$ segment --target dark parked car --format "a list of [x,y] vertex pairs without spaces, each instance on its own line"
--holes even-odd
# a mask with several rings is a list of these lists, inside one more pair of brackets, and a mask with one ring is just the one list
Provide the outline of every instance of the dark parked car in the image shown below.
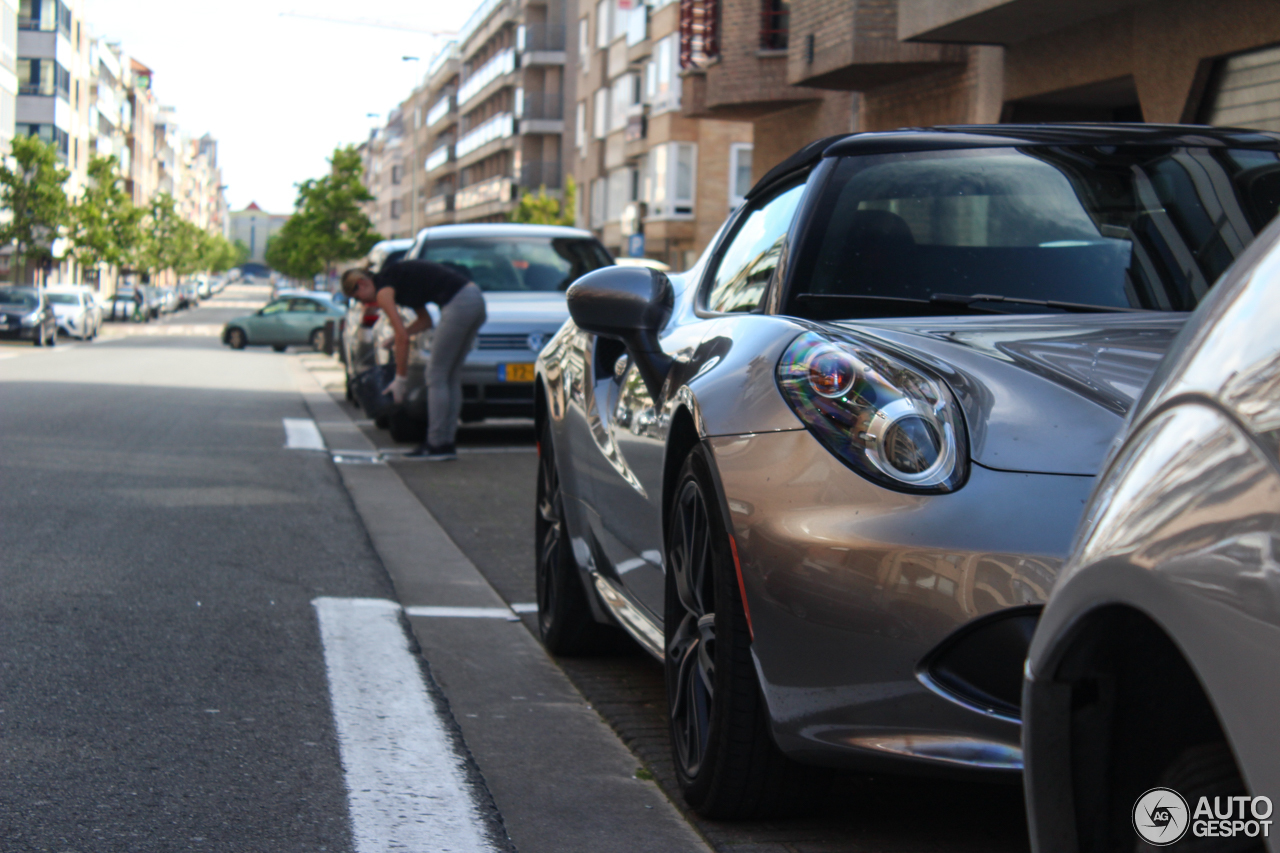
[[0,338],[30,340],[37,346],[55,346],[57,335],[57,322],[54,310],[43,290],[25,287],[0,287]]
[[1098,479],[1072,554],[1044,610],[1027,662],[1024,739],[1027,800],[1034,848],[1042,853],[1124,849],[1258,853],[1277,849],[1273,804],[1280,791],[1280,742],[1275,731],[1280,694],[1280,333],[1280,226],[1274,222],[1198,307],[1132,413],[1125,437]]
[[1013,775],[1021,770],[1020,681],[1028,642],[1111,440],[1191,310],[1275,213],[1280,194],[1280,134],[1175,126],[1003,125],[859,134],[815,141],[763,177],[693,270],[681,277],[633,267],[597,271],[569,288],[570,321],[537,360],[537,426],[540,438],[536,563],[540,632],[551,651],[568,654],[597,648],[608,625],[620,625],[666,666],[675,767],[686,801],[703,814],[730,818],[803,808],[826,766]]
[[[590,232],[557,226],[510,224],[436,226],[422,230],[406,256],[451,265],[477,284],[485,294],[487,318],[462,369],[463,398],[462,421],[473,421],[498,417],[532,417],[534,413],[534,361],[542,347],[560,328],[568,317],[564,290],[585,273],[613,264],[612,256]],[[429,358],[432,330],[415,335],[410,350],[409,386],[404,406],[388,422],[397,441],[418,441],[425,435],[426,411],[425,366]],[[392,357],[382,344],[393,338],[389,322],[381,317],[372,329],[373,355],[382,363]],[[428,306],[436,319],[436,306]],[[406,321],[414,315],[405,311]]]

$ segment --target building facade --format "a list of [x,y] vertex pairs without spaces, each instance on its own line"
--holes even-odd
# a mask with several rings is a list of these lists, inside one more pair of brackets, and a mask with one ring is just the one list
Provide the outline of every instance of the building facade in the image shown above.
[[240,211],[234,211],[229,214],[229,240],[242,243],[248,250],[247,262],[265,263],[265,253],[268,240],[283,227],[290,217],[286,214],[273,214],[265,212],[255,203],[251,202],[246,208]]
[[690,265],[749,187],[753,156],[753,128],[749,123],[718,117],[694,117],[684,111],[680,29],[682,4],[668,0],[655,0],[653,6],[626,0],[579,0],[575,37],[573,147],[569,157],[580,186],[579,224],[592,228],[615,255],[648,256],[680,269]]

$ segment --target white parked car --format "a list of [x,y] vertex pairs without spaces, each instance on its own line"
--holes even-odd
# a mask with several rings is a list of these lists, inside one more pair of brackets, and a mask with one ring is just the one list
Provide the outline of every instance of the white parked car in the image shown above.
[[84,287],[50,287],[45,293],[55,313],[58,331],[63,334],[85,340],[92,340],[99,332],[103,318],[103,310],[92,291]]

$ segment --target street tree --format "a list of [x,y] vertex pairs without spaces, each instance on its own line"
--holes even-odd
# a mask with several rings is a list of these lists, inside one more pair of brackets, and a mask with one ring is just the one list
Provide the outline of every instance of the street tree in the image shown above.
[[56,148],[38,138],[21,134],[12,138],[10,159],[0,165],[0,208],[12,214],[6,221],[0,223],[0,245],[13,245],[16,263],[15,282],[24,283],[26,267],[32,263],[42,268],[54,260],[53,244],[68,221],[68,202],[64,186],[70,172],[58,165]]
[[267,264],[292,278],[309,279],[322,272],[331,271],[336,262],[363,256],[381,239],[360,206],[374,198],[362,183],[363,167],[361,156],[353,146],[335,149],[330,159],[330,172],[322,178],[305,180],[299,187],[293,215],[273,237],[267,249]]
[[522,195],[517,205],[509,215],[509,221],[517,223],[522,223],[572,226],[575,222],[575,207],[576,185],[572,176],[566,176],[562,202],[548,195],[545,186],[540,187],[536,195],[527,191]]
[[113,155],[104,157],[93,155],[87,167],[89,181],[80,197],[71,204],[69,220],[69,239],[72,245],[72,255],[83,268],[96,269],[100,263],[123,267],[132,261],[142,235],[139,226],[145,211],[135,206],[118,173],[118,159]]

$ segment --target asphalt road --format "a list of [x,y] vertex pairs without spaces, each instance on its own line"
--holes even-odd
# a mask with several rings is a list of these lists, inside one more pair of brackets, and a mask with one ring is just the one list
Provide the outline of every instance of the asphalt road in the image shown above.
[[[307,417],[284,360],[269,352],[231,353],[211,338],[178,334],[105,340],[91,345],[62,342],[54,349],[0,346],[0,675],[0,849],[19,851],[350,851],[346,800],[312,599],[321,596],[389,598],[389,584],[327,456],[283,450],[282,417]],[[217,322],[220,311],[209,311],[200,322]]]

